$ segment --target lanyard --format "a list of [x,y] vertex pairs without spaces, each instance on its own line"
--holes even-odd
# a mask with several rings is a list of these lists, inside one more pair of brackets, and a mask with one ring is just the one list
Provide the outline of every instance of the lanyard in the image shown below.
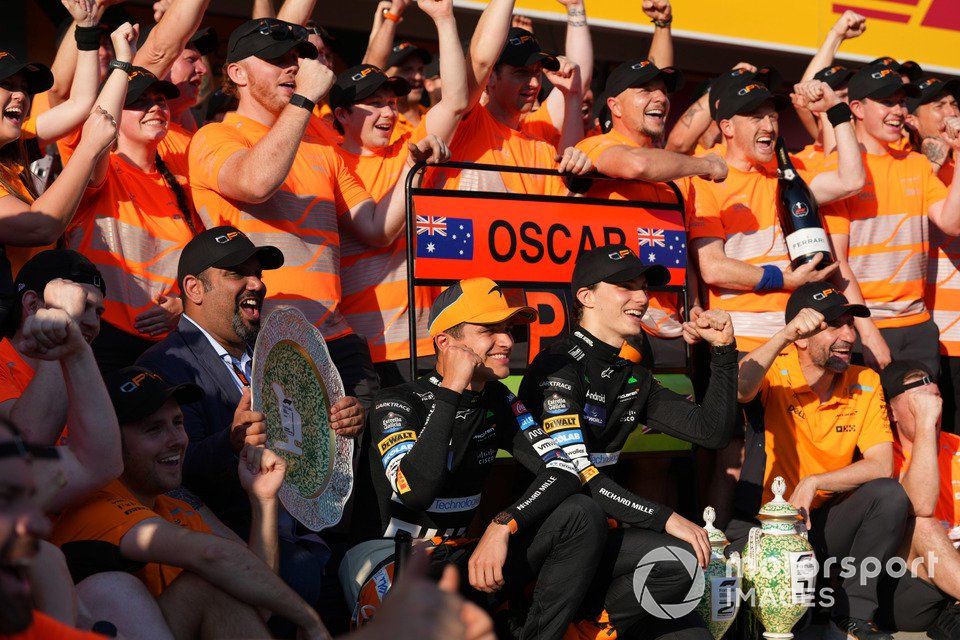
[[240,382],[242,386],[250,386],[250,382],[248,378],[241,368],[238,366],[233,357],[226,353],[225,356],[229,361],[229,363],[236,377]]

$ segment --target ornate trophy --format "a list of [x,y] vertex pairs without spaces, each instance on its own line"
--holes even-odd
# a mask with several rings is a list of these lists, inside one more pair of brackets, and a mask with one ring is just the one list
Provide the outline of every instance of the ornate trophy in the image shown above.
[[697,607],[697,611],[715,640],[719,640],[726,632],[736,617],[739,603],[738,594],[740,585],[741,563],[740,555],[735,551],[728,560],[723,553],[729,543],[722,532],[714,527],[715,510],[708,506],[702,513],[711,546],[711,557],[704,573],[705,586],[703,596]]
[[789,640],[793,638],[792,628],[814,602],[814,594],[818,565],[805,533],[798,533],[798,510],[783,498],[786,488],[784,478],[777,476],[772,485],[774,499],[763,506],[758,514],[762,521],[761,527],[750,530],[743,569],[744,581],[753,591],[753,615],[764,627],[763,637],[769,640]]

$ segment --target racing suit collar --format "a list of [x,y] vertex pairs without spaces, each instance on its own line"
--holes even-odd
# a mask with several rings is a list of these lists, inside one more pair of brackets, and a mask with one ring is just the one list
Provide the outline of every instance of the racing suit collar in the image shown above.
[[580,344],[583,349],[599,360],[612,364],[622,360],[619,354],[621,349],[613,347],[594,336],[581,326],[578,326],[572,334],[573,339]]
[[[484,385],[484,390],[480,391],[464,390],[460,395],[460,401],[458,406],[465,406],[472,407],[478,405],[482,402],[484,392],[488,385]],[[432,386],[440,387],[443,378],[435,368],[429,373],[425,377]]]

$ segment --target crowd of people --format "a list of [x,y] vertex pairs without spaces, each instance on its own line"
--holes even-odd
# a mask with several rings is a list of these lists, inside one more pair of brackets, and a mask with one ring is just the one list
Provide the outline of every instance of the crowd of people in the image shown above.
[[[775,69],[745,62],[703,84],[669,131],[671,98],[685,82],[675,63],[670,0],[637,2],[654,27],[650,49],[595,80],[592,40],[584,0],[562,0],[568,24],[563,56],[544,50],[512,0],[490,0],[468,40],[459,32],[452,0],[381,1],[361,63],[335,73],[331,33],[312,20],[317,0],[253,1],[252,17],[228,34],[220,88],[207,92],[222,35],[202,25],[210,0],[159,0],[150,25],[107,19],[122,0],[61,0],[70,15],[51,68],[0,50],[0,552],[0,638],[268,638],[552,639],[645,638],[710,639],[698,612],[674,618],[655,615],[635,588],[635,569],[656,548],[680,547],[706,567],[712,549],[707,530],[623,479],[621,453],[639,428],[668,434],[694,445],[731,550],[742,550],[777,477],[784,477],[833,598],[815,612],[852,640],[888,640],[896,630],[924,631],[935,640],[960,640],[960,294],[959,84],[885,56],[854,69],[833,60],[843,42],[865,32],[867,19],[849,10],[835,23],[799,81],[788,88]],[[405,185],[412,166],[425,164],[420,185],[437,189],[667,203],[683,202],[674,222],[687,233],[686,299],[665,290],[672,273],[623,243],[584,248],[574,261],[570,334],[538,353],[515,393],[506,386],[516,330],[538,320],[537,308],[511,305],[498,283],[481,276],[408,294]],[[301,525],[278,501],[289,460],[269,447],[266,417],[251,403],[252,354],[263,317],[279,304],[295,307],[316,327],[344,384],[345,396],[330,407],[329,428],[355,443],[354,490],[339,524],[318,534]],[[791,157],[822,215],[833,259],[793,263],[777,207],[779,116],[793,108],[814,141]],[[650,338],[692,345],[693,399],[669,391],[654,378]],[[695,576],[674,556],[656,561],[644,587],[658,604],[683,602]],[[516,460],[513,501],[489,521],[478,517],[492,496],[487,482],[500,449]],[[428,15],[436,30],[435,52],[395,37],[406,12]],[[434,355],[437,366],[418,379],[408,374],[410,314],[418,329],[416,353]],[[446,160],[553,170],[534,174],[429,166]],[[909,574],[863,571],[865,562],[916,566]]]

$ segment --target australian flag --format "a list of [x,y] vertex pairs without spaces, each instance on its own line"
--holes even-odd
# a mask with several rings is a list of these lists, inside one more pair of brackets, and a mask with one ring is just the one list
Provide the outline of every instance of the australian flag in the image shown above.
[[682,269],[686,267],[687,243],[686,233],[682,230],[678,230],[650,228],[637,228],[639,249],[638,254],[643,263],[660,265],[669,269]]
[[469,260],[473,258],[474,237],[473,228],[473,220],[469,219],[438,216],[426,216],[416,215],[416,223],[417,243],[416,254],[417,258],[433,258]]

